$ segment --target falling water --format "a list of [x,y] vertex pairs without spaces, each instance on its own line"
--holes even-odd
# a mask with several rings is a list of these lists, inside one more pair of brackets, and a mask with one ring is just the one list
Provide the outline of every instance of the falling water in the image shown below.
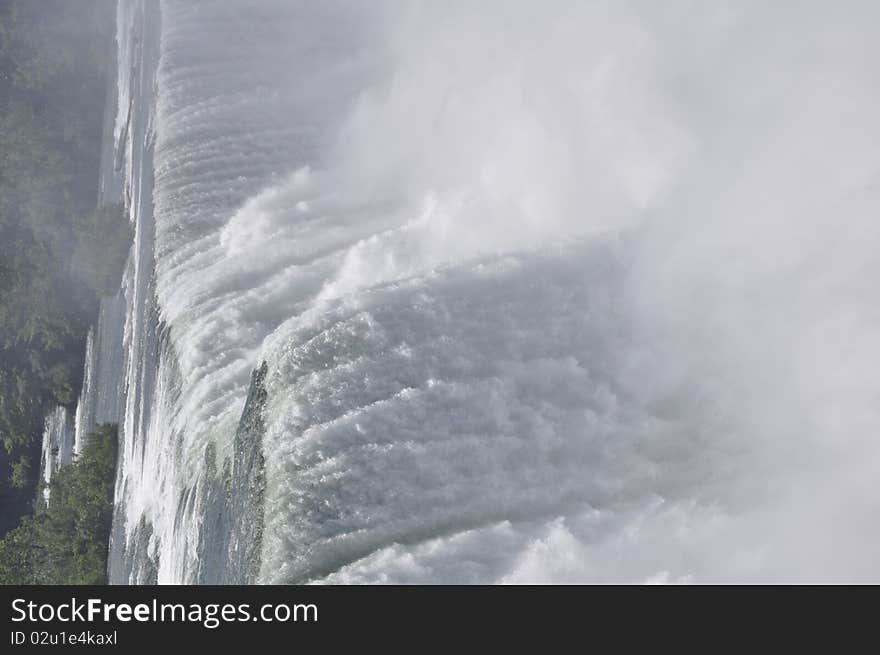
[[136,235],[118,299],[106,299],[90,341],[84,398],[77,416],[76,445],[92,424],[118,416],[121,440],[110,568],[112,582],[468,582],[876,578],[873,521],[878,386],[869,355],[877,352],[876,263],[879,152],[871,143],[878,96],[869,6],[842,11],[797,5],[795,25],[780,6],[674,3],[661,12],[651,3],[514,2],[360,3],[340,0],[235,2],[119,0],[118,69],[105,188],[122,199]]
[[74,425],[69,412],[65,407],[58,406],[46,416],[42,439],[41,469],[40,478],[45,487],[43,491],[43,496],[46,502],[49,502],[50,492],[48,486],[52,478],[59,469],[72,463],[74,455]]

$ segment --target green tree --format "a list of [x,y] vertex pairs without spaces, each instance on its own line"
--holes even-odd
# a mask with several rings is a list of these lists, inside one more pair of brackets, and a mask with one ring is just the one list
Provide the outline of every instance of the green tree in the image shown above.
[[60,468],[54,475],[49,486],[49,503],[40,503],[33,517],[26,517],[19,527],[9,532],[0,542],[0,582],[7,584],[105,584],[109,541],[112,519],[117,447],[117,431],[115,425],[106,424],[98,427],[88,438],[88,443],[73,464]]
[[19,585],[32,584],[34,580],[34,558],[33,527],[31,517],[26,517],[20,526],[8,532],[0,542],[0,584],[9,585]]
[[10,483],[13,488],[20,489],[28,488],[31,484],[31,480],[32,468],[30,458],[23,454],[11,467],[12,472],[10,478]]

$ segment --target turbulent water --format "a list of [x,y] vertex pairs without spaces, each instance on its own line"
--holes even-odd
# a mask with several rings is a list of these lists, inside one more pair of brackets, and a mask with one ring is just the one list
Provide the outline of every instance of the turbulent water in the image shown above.
[[97,422],[118,418],[121,438],[110,568],[112,582],[526,582],[876,579],[878,414],[876,293],[880,152],[874,138],[878,101],[872,5],[709,3],[523,2],[428,2],[119,0],[118,79],[109,114],[102,186],[107,201],[124,200],[136,237],[118,298],[106,298],[92,336],[75,441]]

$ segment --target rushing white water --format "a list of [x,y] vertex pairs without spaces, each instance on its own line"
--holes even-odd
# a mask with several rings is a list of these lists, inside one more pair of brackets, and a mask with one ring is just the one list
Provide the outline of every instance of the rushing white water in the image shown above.
[[[880,151],[872,139],[880,94],[871,26],[879,11],[870,4],[703,3],[515,2],[222,2],[121,0],[119,11],[119,73],[115,140],[136,239],[123,287],[126,302],[122,437],[110,577],[115,582],[242,582],[209,554],[215,534],[240,528],[242,443],[262,450],[258,568],[245,582],[450,582],[876,579],[874,511],[880,388],[872,366],[879,316],[872,281],[878,272]],[[264,388],[251,387],[251,373],[266,361]]]
[[41,451],[41,470],[40,479],[47,486],[43,490],[43,495],[46,502],[50,500],[50,490],[48,486],[52,478],[59,469],[72,463],[74,455],[74,425],[70,413],[65,407],[58,406],[45,417]]

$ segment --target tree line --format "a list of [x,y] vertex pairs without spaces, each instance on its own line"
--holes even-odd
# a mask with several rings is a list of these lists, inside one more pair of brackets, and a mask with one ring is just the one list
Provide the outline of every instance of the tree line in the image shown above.
[[36,512],[31,516],[26,516],[18,527],[8,532],[0,542],[0,584],[107,584],[107,562],[112,516],[117,450],[117,432],[115,424],[104,424],[89,435],[87,444],[74,463],[57,470],[50,481],[48,503],[39,500]]

